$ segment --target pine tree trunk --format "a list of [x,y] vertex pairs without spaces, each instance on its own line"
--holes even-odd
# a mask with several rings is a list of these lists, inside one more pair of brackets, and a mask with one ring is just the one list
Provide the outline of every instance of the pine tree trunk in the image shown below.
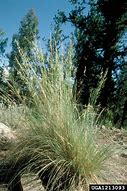
[[121,122],[121,128],[124,124],[124,122],[126,118],[127,112],[127,99],[124,104],[123,112]]

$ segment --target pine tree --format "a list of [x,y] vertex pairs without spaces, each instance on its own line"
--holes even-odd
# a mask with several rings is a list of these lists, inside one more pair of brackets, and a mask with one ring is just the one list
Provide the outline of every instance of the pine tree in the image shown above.
[[19,53],[21,49],[21,52],[26,54],[29,58],[30,59],[32,59],[32,55],[33,55],[32,49],[34,48],[34,43],[37,41],[38,37],[39,30],[38,29],[38,19],[36,15],[35,14],[34,10],[32,8],[26,15],[21,22],[21,23],[18,34],[13,35],[12,42],[12,50],[9,57],[10,65],[10,67],[14,68],[14,67],[16,68],[17,63],[16,65],[17,59],[19,63],[22,63],[22,55]]
[[119,1],[113,0],[98,0],[98,11],[100,11],[101,15],[103,18],[103,33],[102,46],[104,55],[103,56],[103,72],[107,71],[107,76],[104,87],[102,90],[99,100],[101,104],[102,107],[107,107],[108,104],[112,102],[113,95],[115,90],[115,83],[113,79],[113,77],[114,73],[118,70],[118,66],[122,64],[122,58],[121,60],[120,58],[118,62],[118,55],[120,57],[123,52],[120,52],[119,48],[118,43],[122,36],[125,31],[126,27],[126,1],[124,0]]
[[39,34],[38,25],[38,19],[33,9],[31,9],[26,15],[21,22],[18,34],[14,34],[12,40],[12,50],[9,56],[9,63],[10,71],[11,75],[19,88],[21,96],[22,95],[27,95],[28,93],[26,85],[22,80],[20,75],[19,74],[24,62],[24,55],[28,58],[29,62],[29,64],[32,64],[32,60],[34,59],[34,47],[39,37],[38,34]]
[[[1,28],[0,30],[0,57],[3,56],[4,52],[5,54],[5,48],[7,44],[7,40],[9,40],[7,38],[3,38],[4,34],[4,32]],[[2,61],[0,58],[0,62]],[[0,65],[1,65],[2,64],[0,64]]]
[[124,97],[123,102],[123,109],[121,121],[121,126],[125,125],[124,124],[124,122],[127,118],[127,62],[126,65],[123,66],[122,80],[123,82],[123,99]]
[[57,22],[62,24],[69,22],[74,26],[75,30],[74,34],[75,44],[75,49],[74,64],[77,70],[75,79],[76,93],[77,100],[81,105],[85,105],[89,103],[91,91],[92,90],[97,87],[100,80],[101,73],[106,74],[105,81],[96,100],[96,104],[100,104],[101,108],[105,108],[113,111],[114,122],[119,121],[122,125],[125,120],[126,116],[127,107],[126,98],[126,93],[122,94],[122,102],[121,99],[121,94],[126,86],[120,84],[124,84],[126,74],[125,70],[125,66],[123,67],[126,63],[122,64],[126,54],[126,47],[124,48],[125,44],[121,42],[123,37],[126,32],[126,0],[116,1],[118,0],[90,0],[86,1],[82,0],[70,0],[70,1],[74,7],[73,8],[68,15],[61,11],[58,12],[57,18]]
[[117,102],[118,102],[115,107],[116,118],[114,119],[116,120],[115,123],[117,122],[118,123],[120,127],[124,126],[124,123],[127,118],[127,62],[124,60],[125,61],[122,67],[121,66],[121,70],[119,76],[118,83],[117,98]]
[[[123,34],[125,30],[125,0],[119,1],[113,0],[88,0],[90,1],[76,0],[77,1],[69,0],[74,6],[74,8],[67,17],[64,12],[59,12],[58,21],[62,23],[69,22],[75,27],[75,37],[76,41],[75,46],[75,64],[77,68],[76,76],[77,96],[78,101],[83,104],[88,104],[90,96],[91,89],[96,88],[98,83],[100,79],[99,77],[102,72],[107,74],[105,82],[103,88],[99,97],[98,98],[97,103],[101,105],[104,108],[109,106],[113,102],[115,89],[116,85],[116,80],[114,80],[114,76],[118,69],[118,67],[121,63],[120,59],[118,65],[118,57],[120,57],[122,53],[119,50],[118,43]],[[88,15],[85,11],[87,6],[88,10],[89,8]]]
[[7,40],[9,39],[5,38],[4,37],[4,33],[2,29],[0,29],[0,101],[1,103],[2,99],[3,92],[7,91],[7,87],[8,89],[6,82],[4,80],[3,73],[5,68],[3,60],[5,52],[6,44],[7,46]]

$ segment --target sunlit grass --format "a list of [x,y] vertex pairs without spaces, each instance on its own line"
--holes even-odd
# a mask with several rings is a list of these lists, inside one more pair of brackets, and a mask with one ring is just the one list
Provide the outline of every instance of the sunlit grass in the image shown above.
[[[23,107],[28,109],[27,110],[24,120],[26,119],[25,128],[20,128],[20,132],[17,136],[18,140],[15,146],[11,150],[8,160],[12,160],[15,164],[25,162],[23,169],[18,173],[24,173],[24,171],[30,172],[32,171],[40,177],[44,185],[47,190],[70,190],[75,187],[75,189],[83,190],[83,186],[87,187],[90,182],[99,182],[101,177],[103,177],[102,171],[106,160],[111,154],[109,147],[105,147],[101,145],[97,145],[97,133],[96,114],[92,106],[88,105],[82,112],[79,112],[77,103],[73,94],[73,87],[67,81],[67,79],[71,78],[71,74],[70,69],[73,69],[71,52],[64,57],[56,49],[53,59],[50,54],[48,60],[49,66],[45,68],[45,61],[43,53],[42,53],[36,49],[36,55],[39,55],[39,60],[41,60],[41,78],[37,75],[35,65],[29,64],[28,59],[24,57],[24,62],[22,67],[21,65],[21,71],[20,76],[22,80],[27,87],[29,92],[29,97],[25,97],[24,102],[28,105]],[[14,120],[14,124],[18,122]],[[16,117],[19,114],[15,113]]]

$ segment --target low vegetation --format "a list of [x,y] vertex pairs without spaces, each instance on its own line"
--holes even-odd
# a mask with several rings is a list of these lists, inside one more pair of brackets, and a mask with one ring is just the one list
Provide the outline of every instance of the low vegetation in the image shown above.
[[[6,120],[6,124],[15,128],[17,138],[17,142],[10,149],[6,160],[18,167],[17,168],[17,175],[21,174],[21,175],[32,172],[39,176],[42,181],[43,186],[48,190],[62,190],[81,187],[87,188],[90,182],[96,182],[94,183],[102,182],[106,172],[105,162],[112,154],[111,146],[99,145],[97,139],[98,135],[97,120],[97,115],[90,103],[87,107],[82,108],[77,104],[73,93],[73,89],[64,76],[69,78],[70,72],[69,70],[64,70],[67,57],[61,65],[61,57],[57,51],[53,61],[50,58],[50,63],[49,67],[43,67],[42,79],[39,79],[30,64],[25,71],[27,61],[25,62],[27,58],[25,59],[21,74],[21,78],[27,86],[30,97],[29,100],[24,99],[21,106],[13,106],[6,109],[6,115],[3,115],[5,111],[4,107],[2,107],[2,112],[1,119],[2,121]],[[29,75],[32,70],[31,80],[29,80]],[[41,57],[44,58],[43,53],[41,53]],[[70,58],[70,67],[72,63]]]
[[[0,61],[4,63],[4,55],[8,62],[8,66],[0,65],[0,123],[6,125],[12,130],[13,141],[7,142],[8,140],[0,136],[0,183],[4,183],[8,185],[8,191],[22,191],[22,184],[29,187],[27,180],[32,179],[31,186],[37,189],[45,189],[48,191],[87,191],[90,183],[121,183],[121,179],[125,184],[125,161],[127,154],[124,152],[126,148],[126,130],[121,128],[126,127],[127,111],[127,72],[125,51],[126,47],[124,43],[125,33],[125,0],[117,2],[114,0],[93,0],[85,1],[75,0],[70,0],[72,7],[68,15],[61,11],[58,12],[54,19],[53,32],[47,43],[44,54],[38,44],[39,35],[38,24],[38,19],[33,9],[28,12],[21,22],[18,33],[13,35],[12,40],[12,49],[8,55],[5,54],[5,48],[8,40],[3,38],[3,33],[0,29]],[[75,30],[71,37],[70,43],[68,38],[65,37],[62,31],[62,24],[70,22]],[[34,181],[34,177],[37,177],[41,183],[41,188],[32,184],[39,181]],[[119,129],[113,128],[115,124]],[[122,160],[122,166],[118,163]]]

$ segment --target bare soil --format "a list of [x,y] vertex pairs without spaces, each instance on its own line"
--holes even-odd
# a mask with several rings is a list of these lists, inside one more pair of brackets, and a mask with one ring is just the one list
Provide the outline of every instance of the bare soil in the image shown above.
[[[116,151],[110,159],[108,160],[107,161],[105,165],[106,167],[106,171],[104,172],[105,176],[105,178],[103,177],[104,182],[100,182],[102,183],[117,184],[127,184],[127,131],[123,130],[115,129],[106,129],[104,126],[99,132],[97,145],[98,144],[106,145],[108,144],[112,145],[116,147]],[[22,177],[22,182],[24,190],[25,191],[44,191],[44,189],[41,184],[41,183],[35,176],[31,175],[24,175],[26,176]],[[7,191],[7,189],[5,185],[0,185],[0,191]],[[6,151],[1,151],[0,153],[0,157],[4,156],[6,153]]]

